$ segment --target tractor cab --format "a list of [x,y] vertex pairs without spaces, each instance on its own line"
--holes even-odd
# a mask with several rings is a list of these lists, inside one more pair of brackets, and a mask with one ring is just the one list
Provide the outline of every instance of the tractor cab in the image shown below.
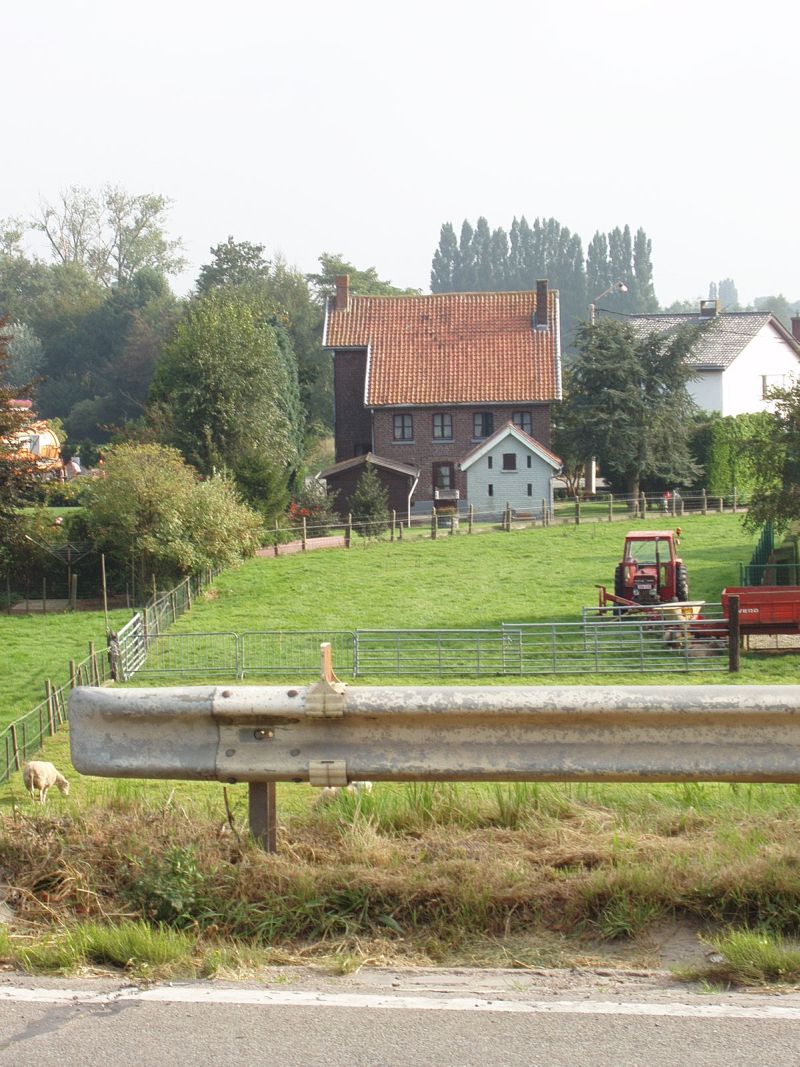
[[634,531],[626,536],[622,561],[615,570],[615,596],[625,601],[642,604],[653,604],[688,600],[689,592],[686,568],[676,552],[676,537],[674,531]]

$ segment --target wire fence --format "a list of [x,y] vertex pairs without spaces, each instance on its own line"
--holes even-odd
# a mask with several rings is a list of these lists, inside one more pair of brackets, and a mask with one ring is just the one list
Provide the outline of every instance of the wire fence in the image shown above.
[[0,731],[0,783],[6,781],[12,773],[21,769],[24,762],[40,750],[46,738],[54,735],[67,721],[69,691],[77,686],[98,686],[131,677],[143,667],[150,652],[147,636],[149,632],[155,639],[181,615],[191,607],[192,602],[211,581],[217,572],[209,570],[188,578],[166,593],[158,594],[119,631],[110,633],[100,649],[91,644],[88,658],[78,663],[70,661],[68,670],[69,678],[65,683],[55,686],[47,679],[45,684],[46,696],[44,701]]
[[601,494],[574,499],[535,501],[527,497],[500,501],[492,509],[479,509],[465,501],[439,504],[417,513],[391,511],[383,521],[359,522],[348,515],[342,519],[332,518],[319,523],[306,518],[290,528],[276,526],[267,538],[263,554],[279,555],[308,547],[341,547],[349,547],[360,538],[415,539],[462,533],[472,534],[495,529],[508,530],[542,526],[651,519],[655,522],[671,522],[687,515],[704,515],[740,513],[743,509],[735,493],[720,498],[702,490],[693,493],[671,494],[667,500],[663,494],[640,494],[636,497]]
[[318,670],[320,642],[331,641],[334,661],[339,676],[364,677],[533,676],[557,674],[718,671],[730,668],[728,624],[717,604],[707,609],[702,620],[684,617],[667,608],[661,613],[639,611],[620,617],[616,610],[603,614],[591,608],[581,621],[556,623],[505,623],[497,629],[362,629],[351,631],[267,631],[144,635],[141,619],[120,637],[121,681],[137,675],[216,675],[224,678],[275,675],[296,679],[298,675],[314,675]]
[[46,694],[45,700],[23,716],[4,728],[0,734],[0,783],[7,781],[13,772],[21,770],[24,763],[41,749],[46,738],[53,736],[67,720],[69,692],[78,685],[101,686],[111,679],[111,667],[107,647],[97,650],[91,645],[89,658],[79,663],[70,662],[70,680],[59,686],[53,686],[48,679],[45,684]]

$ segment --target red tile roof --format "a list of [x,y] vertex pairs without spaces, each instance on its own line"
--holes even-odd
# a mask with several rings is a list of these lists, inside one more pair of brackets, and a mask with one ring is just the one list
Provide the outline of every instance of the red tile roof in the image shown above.
[[368,348],[370,353],[366,397],[366,406],[547,402],[560,397],[560,352],[558,291],[548,290],[548,329],[536,329],[533,318],[536,308],[536,292],[463,293],[394,297],[350,295],[348,310],[337,310],[332,301],[329,306],[323,343],[328,348]]

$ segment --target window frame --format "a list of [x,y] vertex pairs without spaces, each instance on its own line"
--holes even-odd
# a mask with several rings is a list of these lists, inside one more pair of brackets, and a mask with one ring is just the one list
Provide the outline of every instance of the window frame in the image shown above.
[[[485,440],[492,436],[494,429],[494,413],[486,410],[473,411],[473,439],[478,440]],[[479,424],[480,419],[480,430],[478,429]],[[488,426],[488,433],[486,431]]]
[[[413,415],[410,413],[397,412],[393,414],[393,442],[409,443],[414,441]],[[398,433],[398,425],[400,428],[401,433]]]
[[[517,411],[512,413],[512,424],[530,436],[533,436],[532,431],[532,413],[529,411]],[[527,426],[522,423],[527,420]]]
[[[455,491],[455,464],[450,461],[434,461],[432,464],[432,485],[434,492],[437,491],[451,492]],[[442,485],[438,484],[438,474],[446,469],[448,476],[449,485]]]
[[[437,441],[450,441],[454,440],[454,430],[452,413],[448,412],[435,412],[432,416],[432,440]],[[437,432],[437,419],[439,422],[439,432]],[[449,426],[449,433],[445,433],[445,429]]]

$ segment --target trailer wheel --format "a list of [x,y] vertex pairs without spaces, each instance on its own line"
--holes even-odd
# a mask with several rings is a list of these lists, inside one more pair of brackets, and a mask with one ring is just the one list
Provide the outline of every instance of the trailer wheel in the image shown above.
[[676,594],[679,601],[683,602],[689,600],[689,591],[687,570],[685,564],[678,564],[676,568]]

